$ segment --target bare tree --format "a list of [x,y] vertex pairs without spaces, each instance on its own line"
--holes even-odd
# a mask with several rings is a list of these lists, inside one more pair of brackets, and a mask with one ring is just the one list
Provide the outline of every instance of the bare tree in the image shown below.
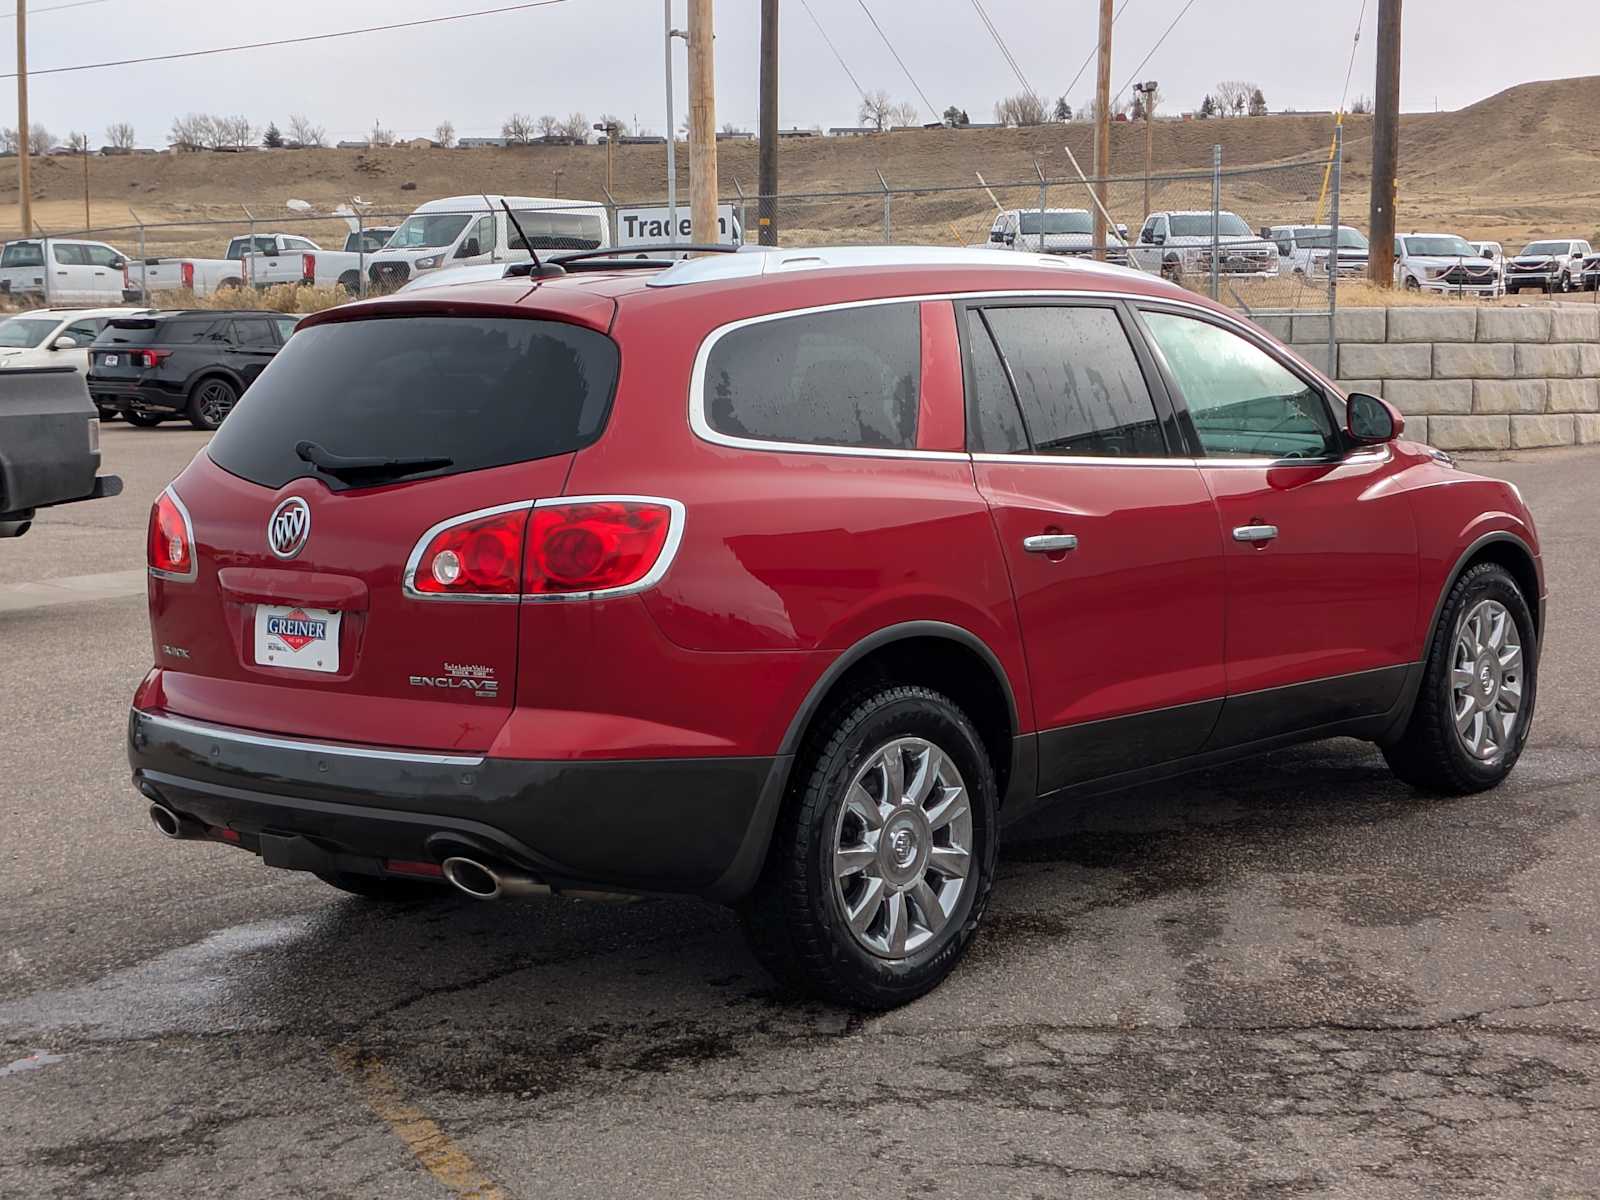
[[503,123],[501,129],[501,137],[511,144],[526,144],[534,138],[536,125],[532,118],[523,113],[513,113]]
[[561,126],[560,133],[575,142],[582,143],[587,141],[591,123],[583,112],[572,112]]
[[1234,80],[1225,80],[1216,84],[1212,92],[1221,115],[1243,115],[1247,108],[1253,91],[1257,90],[1257,86],[1250,82]]
[[551,114],[544,114],[539,117],[536,123],[536,127],[540,136],[547,138],[558,135],[562,128],[562,123],[559,118]]
[[1361,96],[1351,103],[1348,111],[1354,115],[1370,115],[1373,111],[1373,102],[1371,96]]
[[30,126],[29,135],[30,154],[42,156],[48,153],[54,143],[54,137],[43,124],[35,122]]
[[921,126],[921,109],[915,104],[908,101],[902,101],[891,106],[889,112],[889,120],[891,127]]
[[1034,126],[1046,123],[1049,115],[1042,100],[1031,92],[1019,92],[996,103],[994,107],[994,114],[997,121],[1006,125],[1019,126]]
[[893,105],[888,93],[881,88],[872,92],[864,94],[858,109],[858,121],[864,126],[870,126],[875,130],[881,132],[888,128],[891,121]]
[[87,153],[89,148],[89,137],[87,133],[74,131],[68,134],[66,142],[67,147],[77,153]]
[[456,142],[456,133],[452,122],[445,120],[436,127],[433,140],[445,148],[452,148]]
[[630,132],[630,126],[624,118],[611,113],[603,113],[596,123],[610,127],[614,127],[618,136],[627,136]]
[[295,114],[290,117],[289,124],[291,139],[305,147],[323,147],[327,145],[325,128],[315,124],[302,114]]
[[209,115],[193,113],[174,118],[168,136],[169,143],[176,149],[193,151],[211,146],[214,142],[214,121]]
[[258,130],[247,117],[241,116],[213,117],[213,124],[216,135],[215,146],[236,149],[242,149],[255,144],[258,137]]
[[0,128],[0,150],[9,155],[15,155],[18,151],[18,137],[16,129],[8,127]]
[[368,137],[369,147],[388,147],[395,145],[395,136],[393,130],[382,127],[381,122],[375,120],[374,126]]
[[106,128],[105,135],[109,145],[118,149],[131,150],[135,145],[135,131],[133,125],[127,122],[114,122]]

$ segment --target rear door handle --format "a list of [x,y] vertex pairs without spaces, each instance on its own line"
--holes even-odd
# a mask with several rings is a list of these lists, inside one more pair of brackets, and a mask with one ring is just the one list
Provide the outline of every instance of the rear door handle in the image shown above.
[[1071,534],[1044,534],[1026,537],[1023,541],[1023,548],[1030,553],[1060,553],[1077,549],[1078,538]]
[[1260,524],[1235,527],[1233,531],[1233,540],[1246,543],[1257,543],[1271,541],[1278,536],[1278,527],[1274,525]]

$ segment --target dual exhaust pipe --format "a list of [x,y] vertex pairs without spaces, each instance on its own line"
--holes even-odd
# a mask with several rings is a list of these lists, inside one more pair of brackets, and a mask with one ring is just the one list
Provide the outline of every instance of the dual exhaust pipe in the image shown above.
[[187,840],[206,837],[206,830],[203,825],[179,814],[160,801],[153,801],[150,805],[148,812],[153,825],[164,836],[174,840]]

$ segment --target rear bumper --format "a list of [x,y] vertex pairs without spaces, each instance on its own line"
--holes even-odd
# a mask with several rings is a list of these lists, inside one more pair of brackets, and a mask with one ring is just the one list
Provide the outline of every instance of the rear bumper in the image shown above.
[[156,385],[110,381],[90,376],[88,382],[90,394],[97,407],[104,411],[168,414],[183,412],[187,407],[187,398],[185,394]]
[[463,851],[514,865],[553,887],[690,894],[731,901],[749,891],[761,867],[788,771],[789,757],[668,759],[621,761],[531,761],[426,753],[277,737],[134,708],[129,715],[128,754],[140,792],[208,827],[233,831],[239,844],[259,852],[266,834],[275,865],[384,875],[385,860],[434,861]]

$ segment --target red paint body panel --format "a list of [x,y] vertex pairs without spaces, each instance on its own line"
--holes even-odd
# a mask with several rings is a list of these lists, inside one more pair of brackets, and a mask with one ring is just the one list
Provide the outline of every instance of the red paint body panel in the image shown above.
[[[1013,584],[1030,674],[1037,727],[1048,729],[1223,696],[1224,580],[1215,512],[1198,471],[1190,466],[1106,466],[1061,459],[976,463],[978,486],[988,499]],[[1053,532],[1076,535],[1077,549],[1057,555],[1030,553],[1022,548],[1025,537]]]

